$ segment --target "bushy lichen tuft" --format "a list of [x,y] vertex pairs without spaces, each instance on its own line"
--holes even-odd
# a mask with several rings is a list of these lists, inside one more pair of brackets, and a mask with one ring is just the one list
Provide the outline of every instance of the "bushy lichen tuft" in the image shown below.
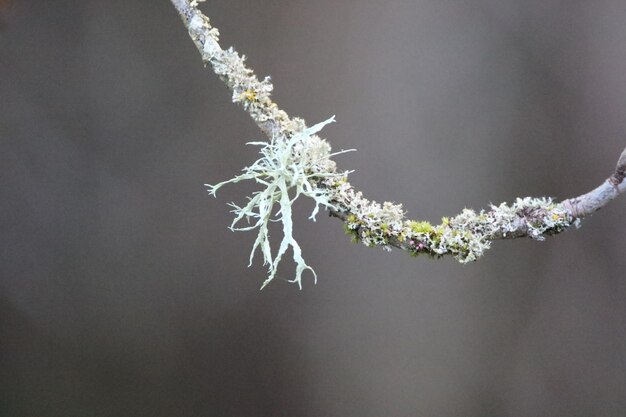
[[[261,190],[254,192],[245,206],[241,207],[231,203],[235,217],[231,226],[232,231],[259,230],[250,255],[250,265],[258,247],[262,251],[265,265],[269,266],[269,275],[261,287],[262,289],[275,278],[278,266],[283,256],[291,246],[293,253],[293,259],[296,264],[296,276],[292,281],[302,287],[302,273],[306,270],[310,270],[316,279],[315,271],[303,260],[300,247],[293,236],[292,203],[302,195],[314,199],[315,205],[310,218],[314,220],[321,206],[327,208],[335,208],[329,199],[328,190],[317,186],[321,178],[329,179],[345,177],[348,173],[336,173],[334,163],[330,160],[330,156],[349,151],[343,151],[332,154],[329,144],[315,135],[326,125],[335,121],[333,117],[326,121],[295,134],[289,138],[277,137],[268,142],[252,142],[248,144],[262,147],[259,153],[263,156],[250,166],[243,169],[244,173],[229,180],[215,185],[206,184],[211,195],[215,196],[218,189],[227,184],[248,180],[252,180],[265,187]],[[269,238],[268,225],[275,215],[283,225],[283,237],[276,255],[272,255]],[[243,218],[255,221],[250,227],[236,227]],[[279,210],[274,212],[274,204],[279,204]]]

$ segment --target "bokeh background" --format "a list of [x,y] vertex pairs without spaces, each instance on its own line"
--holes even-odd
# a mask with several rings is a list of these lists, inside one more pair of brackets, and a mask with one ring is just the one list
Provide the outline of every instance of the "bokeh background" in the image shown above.
[[[0,245],[0,415],[9,417],[160,416],[390,416],[623,416],[626,408],[626,198],[620,199],[583,223],[583,228],[540,243],[525,240],[498,242],[482,261],[464,267],[450,259],[435,261],[350,244],[337,219],[306,220],[311,206],[305,201],[296,209],[296,234],[320,281],[306,280],[302,291],[289,282],[293,266],[285,262],[278,280],[259,293],[266,272],[258,261],[246,268],[253,234],[231,233],[228,201],[241,202],[255,188],[245,184],[227,187],[216,200],[208,197],[203,185],[232,177],[256,158],[256,150],[243,144],[262,137],[246,114],[230,103],[230,93],[204,66],[172,6],[166,0],[53,1],[0,1]],[[273,75],[276,101],[292,115],[301,115],[312,124],[336,114],[339,122],[324,131],[336,149],[357,148],[358,152],[338,157],[341,168],[357,170],[350,179],[372,199],[403,202],[411,217],[430,220],[526,195],[566,198],[588,191],[609,175],[626,142],[626,4],[623,0],[574,1],[542,0],[411,1],[407,0],[210,0],[202,6],[222,33],[223,42],[246,54],[259,76]]]

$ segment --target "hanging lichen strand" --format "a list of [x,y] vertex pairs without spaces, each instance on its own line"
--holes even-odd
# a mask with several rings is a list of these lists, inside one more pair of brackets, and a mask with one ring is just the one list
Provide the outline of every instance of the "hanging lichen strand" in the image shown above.
[[[261,287],[265,286],[275,278],[279,262],[291,246],[296,266],[294,281],[302,288],[302,274],[308,268],[316,278],[315,272],[303,259],[300,247],[293,237],[292,204],[300,195],[312,198],[316,205],[311,217],[314,221],[320,205],[329,210],[330,214],[343,220],[345,229],[354,241],[359,241],[369,247],[380,246],[387,250],[396,247],[407,251],[413,255],[425,254],[436,258],[449,254],[462,263],[475,261],[490,247],[491,241],[498,239],[529,237],[536,240],[544,240],[545,236],[559,233],[574,225],[578,226],[581,218],[599,209],[625,190],[626,149],[622,154],[615,173],[599,187],[584,195],[558,203],[549,198],[519,198],[511,205],[504,203],[479,212],[467,209],[457,216],[443,219],[440,225],[406,219],[401,205],[387,202],[381,204],[366,199],[349,184],[347,171],[339,172],[331,157],[343,151],[332,154],[330,145],[316,134],[327,124],[334,121],[334,117],[309,129],[301,118],[292,119],[271,100],[272,85],[269,76],[260,82],[254,72],[245,65],[245,58],[231,48],[224,50],[219,44],[219,32],[197,8],[199,1],[171,0],[179,12],[203,59],[225,83],[232,92],[232,101],[241,105],[269,138],[269,142],[252,142],[251,145],[260,146],[261,158],[243,170],[243,174],[213,186],[207,185],[212,196],[224,185],[252,179],[262,187],[242,207],[231,203],[235,217],[230,229],[238,231],[258,230],[250,257],[251,262],[256,249],[260,249],[270,274]],[[272,255],[267,224],[274,218],[282,223],[283,236],[276,255]],[[251,226],[236,227],[242,219],[252,220]]]

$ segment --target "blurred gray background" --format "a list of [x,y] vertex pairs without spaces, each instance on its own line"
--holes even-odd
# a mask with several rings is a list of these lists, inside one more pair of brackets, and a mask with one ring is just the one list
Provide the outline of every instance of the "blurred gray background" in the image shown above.
[[[158,416],[377,416],[623,416],[626,408],[626,198],[618,200],[575,230],[541,243],[524,240],[500,242],[478,263],[463,266],[450,259],[435,261],[350,244],[338,220],[320,216],[316,224],[307,220],[311,205],[304,201],[296,209],[296,234],[320,279],[315,287],[309,277],[302,292],[289,282],[293,267],[285,262],[276,281],[259,293],[266,271],[258,261],[246,268],[254,234],[230,233],[229,201],[241,202],[254,187],[246,184],[227,187],[216,200],[208,197],[203,184],[230,178],[255,159],[257,150],[243,144],[263,137],[245,113],[230,103],[230,92],[206,69],[169,1],[52,1],[0,1],[0,240],[0,415],[13,417]],[[273,75],[276,101],[292,115],[302,115],[311,125],[336,113],[338,121],[324,132],[336,149],[357,147],[358,152],[338,157],[341,168],[357,170],[350,178],[371,199],[403,202],[411,217],[439,222],[440,217],[528,195],[566,198],[588,191],[609,175],[626,141],[626,1],[620,0],[578,1],[319,0],[210,0],[202,6],[222,33],[223,42],[246,54],[259,76]]]

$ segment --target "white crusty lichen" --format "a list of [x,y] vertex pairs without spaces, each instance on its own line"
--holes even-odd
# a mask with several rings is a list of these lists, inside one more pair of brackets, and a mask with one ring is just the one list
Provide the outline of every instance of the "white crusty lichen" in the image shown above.
[[[463,264],[474,261],[483,255],[493,240],[526,237],[538,240],[563,231],[572,225],[578,226],[581,218],[596,211],[618,195],[626,191],[626,149],[622,154],[615,172],[605,183],[587,194],[558,203],[548,198],[519,198],[509,205],[504,203],[479,212],[465,209],[455,217],[443,218],[440,225],[406,219],[401,205],[387,202],[382,204],[368,200],[347,181],[348,172],[338,172],[328,143],[315,134],[335,118],[309,128],[301,118],[291,118],[271,100],[273,86],[268,76],[260,81],[245,63],[245,56],[241,56],[232,48],[224,49],[219,45],[219,31],[210,25],[209,19],[197,7],[202,0],[171,0],[183,19],[203,59],[224,82],[232,93],[232,101],[242,106],[271,141],[250,143],[261,147],[261,158],[233,179],[208,187],[212,195],[225,184],[251,180],[263,186],[262,190],[255,192],[244,207],[233,205],[235,216],[231,230],[259,230],[250,257],[251,263],[257,247],[261,250],[265,264],[269,266],[269,275],[262,288],[275,278],[278,265],[290,246],[296,266],[296,276],[292,281],[302,287],[302,273],[308,269],[315,275],[313,269],[304,262],[300,247],[293,236],[292,204],[301,195],[311,198],[316,202],[311,216],[314,220],[321,206],[343,221],[346,232],[369,247],[380,246],[389,251],[393,246],[407,251],[413,255],[426,254],[436,258],[451,255]],[[283,238],[276,254],[272,256],[268,227],[271,220],[282,222]],[[244,219],[253,221],[252,225],[243,227],[237,225]]]
[[213,70],[222,80],[232,92],[232,101],[242,106],[268,137],[281,136],[290,136],[301,130],[304,125],[304,120],[297,118],[292,119],[271,100],[271,94],[274,89],[269,76],[260,81],[252,70],[245,65],[246,57],[237,53],[233,48],[223,49],[219,43],[219,30],[212,26],[208,17],[203,14],[191,3],[189,11],[191,15],[187,24],[190,36],[195,43],[205,63],[210,64]]
[[381,246],[388,250],[393,246],[409,251],[412,255],[424,254],[439,257],[449,254],[462,263],[474,262],[490,248],[491,240],[527,236],[536,240],[544,240],[546,235],[559,233],[573,224],[580,223],[562,206],[547,198],[519,198],[511,205],[503,203],[498,206],[491,205],[490,210],[477,212],[466,208],[456,217],[444,217],[439,225],[433,226],[430,222],[405,219],[402,206],[387,202],[381,204],[365,199],[360,192],[355,191],[347,181],[343,180],[332,183],[326,179],[326,185],[334,191],[331,201],[340,211],[339,216],[344,220],[346,232],[351,235],[354,241],[360,241],[367,246]]
[[[310,218],[314,220],[321,206],[328,209],[334,208],[329,198],[329,193],[327,189],[319,187],[320,179],[331,179],[339,177],[345,177],[348,173],[337,173],[335,164],[329,157],[349,151],[342,151],[332,154],[330,145],[316,135],[325,125],[334,122],[334,117],[312,127],[303,129],[290,137],[277,137],[268,142],[249,142],[250,145],[261,146],[261,157],[250,166],[243,169],[244,173],[233,178],[215,185],[206,184],[211,195],[215,196],[218,189],[227,184],[248,180],[261,184],[264,188],[253,193],[246,205],[241,207],[231,203],[235,217],[230,229],[234,231],[259,230],[250,255],[250,265],[258,247],[262,251],[265,266],[269,266],[269,275],[261,287],[262,289],[275,278],[279,263],[291,245],[293,252],[293,259],[296,264],[296,274],[294,280],[302,289],[302,273],[309,269],[317,280],[315,272],[303,259],[300,247],[293,235],[292,205],[301,195],[314,200],[315,206]],[[276,255],[272,256],[268,226],[273,217],[278,217],[283,229],[283,237]],[[237,227],[238,223],[244,219],[254,222],[251,226]],[[280,207],[274,212],[275,203]]]

